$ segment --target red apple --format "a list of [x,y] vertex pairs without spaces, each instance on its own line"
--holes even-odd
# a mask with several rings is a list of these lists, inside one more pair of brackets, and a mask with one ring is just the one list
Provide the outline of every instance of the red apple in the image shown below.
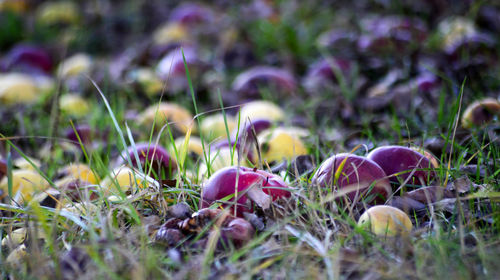
[[183,3],[175,8],[170,15],[170,22],[176,22],[187,25],[193,25],[198,24],[209,23],[213,21],[214,17],[213,12],[209,8],[199,4],[195,3]]
[[212,175],[203,187],[202,202],[202,207],[208,207],[215,202],[232,195],[237,195],[237,204],[235,208],[229,204],[233,205],[235,201],[235,197],[230,198],[227,203],[222,204],[226,207],[231,207],[231,210],[236,209],[237,216],[242,216],[244,212],[252,212],[253,202],[263,208],[268,208],[272,200],[289,197],[292,196],[287,185],[281,177],[262,170],[253,169],[245,167],[240,167],[232,166],[221,169]]
[[[350,201],[355,203],[362,199],[371,202],[374,198],[376,202],[385,201],[392,193],[389,181],[386,177],[386,174],[379,165],[370,159],[352,154],[344,153],[332,156],[322,163],[312,179],[313,184],[318,184],[323,188],[331,188],[334,192],[338,192],[345,188],[347,192],[346,194]],[[335,174],[338,174],[338,178],[335,183]],[[351,192],[346,188],[352,188]]]
[[283,69],[266,66],[258,66],[247,70],[236,77],[232,85],[233,90],[244,97],[251,98],[256,98],[260,97],[259,92],[261,88],[269,88],[278,92],[283,93],[288,95],[296,90],[296,83],[295,79],[291,73]]
[[52,61],[49,55],[46,51],[41,48],[35,46],[27,45],[21,45],[17,45],[10,50],[5,57],[2,62],[2,68],[10,71],[15,70],[24,72],[26,71],[30,73],[34,71],[37,72],[41,71],[44,73],[49,73],[52,69],[53,66]]
[[154,172],[159,172],[163,171],[166,174],[170,174],[175,171],[177,167],[175,161],[169,154],[166,149],[159,145],[155,145],[154,143],[137,143],[134,147],[130,147],[125,151],[122,154],[119,165],[123,164],[123,161],[130,157],[133,165],[136,166],[138,165],[135,155],[135,151],[138,156],[142,167],[147,170],[151,167]]
[[434,171],[428,169],[433,168],[431,161],[424,155],[410,148],[402,146],[383,146],[375,149],[370,152],[367,157],[377,163],[385,172],[389,176],[391,181],[396,182],[407,180],[411,173],[415,170],[408,182],[409,184],[426,185],[436,177],[436,175]]

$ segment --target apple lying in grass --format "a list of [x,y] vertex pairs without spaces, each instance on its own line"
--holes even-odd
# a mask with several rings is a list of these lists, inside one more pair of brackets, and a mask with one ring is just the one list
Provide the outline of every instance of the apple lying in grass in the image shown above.
[[376,163],[370,159],[352,154],[343,153],[332,156],[323,162],[312,178],[313,184],[317,184],[324,189],[330,189],[338,195],[337,201],[343,201],[342,197],[348,198],[350,202],[355,203],[361,200],[380,202],[385,201],[392,193],[390,184],[383,169]]
[[210,23],[214,20],[214,16],[212,10],[207,7],[200,4],[194,3],[183,3],[178,6],[172,10],[169,20],[172,22],[176,22],[180,23],[184,25],[193,25],[206,24]]
[[90,110],[90,106],[88,102],[80,95],[75,93],[65,94],[60,97],[59,105],[61,112],[67,115],[78,118],[84,117],[88,114]]
[[358,225],[369,230],[377,236],[389,236],[406,235],[410,233],[413,226],[411,221],[407,214],[395,207],[384,205],[378,205],[370,208],[362,214],[358,221]]
[[153,96],[159,95],[163,92],[164,84],[163,82],[156,74],[152,69],[145,67],[139,67],[141,68],[134,69],[129,72],[128,75],[129,80],[135,84],[141,92],[150,97],[155,97]]
[[462,126],[469,129],[475,126],[480,126],[490,122],[496,117],[498,118],[500,115],[500,101],[496,99],[492,98],[487,98],[480,100],[476,101],[469,105],[464,112],[462,118]]
[[[37,172],[32,170],[13,170],[11,179],[12,185],[12,199],[17,202],[20,203],[29,201],[37,192],[41,192],[49,188],[49,184],[46,179]],[[4,194],[8,194],[8,177],[4,177],[0,182],[0,188]]]
[[188,41],[189,35],[187,28],[183,25],[179,23],[175,22],[168,22],[161,25],[154,31],[153,36],[153,44],[154,44],[153,48],[167,48],[170,46],[176,45]]
[[8,73],[6,74],[0,74],[0,102],[4,105],[29,104],[35,103],[39,98],[38,91],[34,80],[29,75],[18,73]]
[[[200,125],[200,133],[207,139],[212,140],[220,138],[227,138],[227,131],[230,132],[234,129],[236,125],[235,121],[233,117],[229,115],[224,116],[223,114],[213,114],[215,115],[210,115],[203,118]],[[227,130],[226,129],[226,122],[227,124]]]
[[73,128],[74,127],[68,127],[64,132],[64,136],[74,144],[79,146],[81,141],[82,145],[90,144],[93,138],[94,133],[91,127],[87,124],[79,124],[81,125],[77,125]]
[[406,52],[418,47],[417,43],[425,40],[428,34],[427,28],[424,22],[419,19],[406,17],[392,16],[386,16],[382,17],[369,18],[362,20],[361,24],[366,33],[359,38],[358,43],[358,47],[360,51],[378,54],[382,53],[386,54],[392,51]]
[[90,56],[86,54],[82,53],[78,53],[66,59],[60,63],[57,72],[62,78],[71,78],[90,73],[92,66],[92,60]]
[[[118,166],[128,162],[129,157],[134,167],[139,167],[139,162],[144,172],[148,172],[150,167],[159,177],[161,173],[165,174],[169,179],[172,173],[177,169],[177,165],[174,159],[170,155],[165,148],[158,144],[144,142],[142,143],[138,143],[134,146],[130,146],[127,150],[123,151],[119,161]],[[138,164],[135,154],[137,154],[139,160]]]
[[58,1],[54,2],[50,1],[51,2],[46,2],[38,7],[36,14],[36,19],[38,23],[45,25],[68,24],[75,24],[79,21],[80,17],[80,12],[81,10],[76,3],[72,2],[64,1]]
[[237,150],[233,150],[233,147],[229,147],[227,142],[221,141],[221,145],[218,147],[210,147],[210,153],[207,153],[209,164],[205,161],[204,155],[203,157],[203,161],[199,168],[198,173],[203,177],[208,174],[208,168],[210,168],[210,172],[212,173],[219,170],[229,166],[233,166],[238,164],[238,160],[241,166],[249,166],[247,155],[239,153]]
[[173,49],[161,58],[156,68],[156,73],[162,80],[166,82],[166,86],[169,91],[178,92],[184,90],[189,89],[189,84],[187,79],[186,70],[184,62],[184,58],[189,71],[189,74],[192,81],[197,80],[208,67],[207,63],[202,60],[199,56],[196,49],[188,46],[189,47],[177,48]]
[[158,130],[168,123],[171,127],[175,128],[174,131],[176,130],[184,135],[190,127],[194,133],[197,129],[192,114],[188,110],[177,104],[173,103],[165,102],[160,103],[151,105],[144,110],[137,118],[139,125],[148,127],[150,129],[152,128],[154,123],[156,129]]
[[261,170],[244,167],[231,166],[221,169],[212,175],[203,187],[202,196],[202,207],[208,207],[215,202],[225,200],[222,204],[225,207],[230,207],[233,212],[235,208],[237,216],[242,216],[244,212],[252,212],[252,208],[253,203],[265,209],[269,207],[272,201],[281,198],[286,198],[292,196],[289,188],[282,178],[276,175]]
[[259,119],[266,119],[272,122],[277,122],[281,121],[285,119],[285,114],[283,110],[277,105],[269,101],[262,100],[254,101],[244,104],[240,109],[239,117],[241,123],[249,119],[253,121]]
[[300,155],[306,155],[308,152],[300,137],[303,133],[297,129],[289,128],[283,128],[270,129],[266,130],[259,134],[258,139],[259,147],[261,152],[262,160],[269,162],[288,160]]
[[231,140],[233,141],[244,142],[248,143],[257,140],[253,138],[253,135],[257,136],[263,131],[271,127],[272,125],[272,121],[268,119],[264,118],[256,118],[256,119],[241,121],[242,125],[237,129],[233,130],[231,134]]
[[[201,139],[201,138],[194,136],[190,135],[186,148],[187,155],[196,155],[196,157],[203,157],[203,145]],[[185,137],[180,137],[175,139],[174,144],[177,150],[177,153],[181,153],[183,147],[185,143],[186,139]],[[175,154],[175,152],[172,147],[171,152],[171,154]]]
[[347,77],[349,74],[351,66],[351,62],[349,60],[337,58],[333,58],[329,59],[323,59],[312,64],[309,69],[304,79],[303,84],[307,91],[312,94],[319,91],[325,90],[329,88],[333,85],[338,83],[338,79],[337,73],[341,77]]
[[134,172],[131,168],[124,166],[120,166],[111,171],[110,174],[103,179],[100,184],[105,194],[119,194],[120,191],[126,194],[132,190],[137,187],[143,189],[145,185],[143,178]]
[[385,146],[379,147],[371,151],[367,156],[370,159],[377,163],[389,177],[391,181],[397,183],[402,182],[408,179],[408,184],[419,185],[426,185],[436,177],[435,172],[429,169],[435,168],[428,158],[422,154],[408,147],[392,145],[394,146]]
[[58,176],[61,178],[67,178],[83,180],[92,184],[98,184],[100,180],[98,176],[96,174],[88,165],[81,163],[72,163],[67,166],[62,168],[58,170]]
[[27,45],[21,44],[17,45],[10,50],[2,61],[2,68],[8,71],[19,71],[28,73],[32,73],[36,72],[40,73],[49,73],[52,69],[52,61],[49,55],[46,51],[41,48],[31,45]]
[[241,96],[248,98],[260,98],[260,90],[267,88],[278,93],[288,96],[297,89],[296,81],[291,73],[283,69],[266,66],[256,66],[238,75],[235,79],[231,88]]

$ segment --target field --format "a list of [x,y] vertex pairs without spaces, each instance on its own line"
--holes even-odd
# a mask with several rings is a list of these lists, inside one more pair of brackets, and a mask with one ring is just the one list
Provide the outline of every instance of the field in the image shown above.
[[68,1],[0,0],[0,271],[2,279],[478,279],[499,279],[500,249],[500,41],[500,5],[491,1],[411,0],[307,1],[256,0],[252,1]]

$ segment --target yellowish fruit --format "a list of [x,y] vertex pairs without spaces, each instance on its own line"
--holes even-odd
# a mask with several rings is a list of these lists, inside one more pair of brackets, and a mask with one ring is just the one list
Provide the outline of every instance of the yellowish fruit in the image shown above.
[[[14,170],[12,173],[12,191],[13,199],[19,203],[24,201],[28,201],[32,198],[35,193],[43,191],[49,188],[49,183],[37,172],[30,170]],[[5,192],[3,193],[8,193],[8,178],[4,177],[0,183],[0,188]]]
[[[13,161],[13,165],[20,169],[37,171],[35,167],[39,168],[41,167],[41,163],[39,160],[29,157],[27,158],[22,157],[14,159]],[[29,158],[29,162],[28,160]]]
[[0,74],[0,100],[1,104],[5,105],[22,104],[31,104],[37,101],[39,96],[37,88],[33,79],[29,75],[18,73],[10,73],[6,74]]
[[188,130],[189,127],[192,127],[192,132],[196,132],[196,126],[192,114],[187,110],[179,105],[174,103],[162,102],[163,103],[155,104],[150,106],[138,116],[138,120],[139,124],[144,125],[151,127],[155,122],[155,127],[159,129],[168,123],[179,131],[185,134]]
[[300,131],[293,129],[289,131],[285,128],[277,128],[275,129],[269,129],[261,133],[258,138],[261,152],[262,159],[268,162],[276,161],[280,161],[284,159],[289,160],[297,156],[307,154],[307,150],[300,138]]
[[492,98],[486,98],[481,100],[476,101],[469,105],[464,112],[462,118],[462,126],[469,129],[475,126],[480,126],[493,120],[495,116],[500,118],[500,101],[496,99]]
[[156,76],[155,72],[148,68],[140,68],[134,70],[130,73],[130,77],[133,81],[137,82],[146,95],[150,96],[154,96],[162,93],[163,87],[164,85],[160,78]]
[[135,173],[131,168],[124,166],[115,169],[105,178],[102,180],[101,185],[103,189],[106,194],[118,194],[120,193],[117,187],[118,187],[125,193],[132,190],[132,189],[137,187],[144,188],[142,177]]
[[[214,115],[208,116],[203,119],[200,125],[200,133],[209,139],[212,140],[222,137],[223,138],[227,138],[227,134],[226,125],[223,114],[216,114]],[[235,120],[230,116],[226,114],[227,127],[229,132],[233,131],[236,125]]]
[[271,121],[276,122],[284,120],[285,114],[283,110],[277,105],[271,102],[263,100],[258,101],[254,101],[247,103],[240,108],[240,114],[241,122],[243,122],[249,118],[252,120],[261,119],[267,119]]
[[18,14],[26,12],[28,9],[28,4],[26,0],[0,0],[0,11],[8,11],[18,13]]
[[88,103],[84,98],[77,94],[66,94],[61,96],[60,101],[60,108],[62,112],[68,115],[79,118],[80,117],[86,116],[89,112],[90,111],[90,107]]
[[169,22],[162,25],[154,31],[153,36],[153,41],[155,45],[161,45],[159,46],[167,45],[173,43],[179,43],[187,40],[189,34],[184,26],[178,23],[173,23]]
[[[201,157],[203,157],[203,148],[202,143],[200,138],[195,136],[190,136],[188,143],[187,149],[187,153],[194,153]],[[185,137],[180,137],[176,139],[175,140],[175,146],[177,150],[178,153],[180,153],[181,149],[184,144],[185,140]],[[173,150],[171,154],[175,154]]]
[[442,46],[445,48],[453,45],[456,41],[473,34],[477,32],[477,29],[473,21],[463,17],[455,17],[453,18],[449,18],[440,23],[438,27],[439,32],[442,37]]
[[68,1],[62,1],[58,2],[48,2],[41,6],[40,7],[37,12],[37,18],[38,22],[48,25],[57,24],[73,24],[79,22],[79,8],[74,2]]
[[365,211],[358,220],[358,225],[366,228],[376,235],[381,236],[387,236],[406,235],[410,233],[412,229],[412,223],[408,215],[399,209],[391,206],[383,205],[377,205],[379,206],[374,206]]
[[58,73],[64,78],[68,78],[77,76],[83,74],[87,74],[90,72],[92,65],[92,58],[88,55],[83,53],[79,53],[72,56],[61,62],[59,66]]
[[[230,148],[226,147],[219,148],[221,149],[211,151],[209,157],[209,164],[205,162],[202,163],[199,168],[199,173],[200,177],[206,177],[208,170],[208,166],[210,166],[211,173],[228,166],[236,166],[238,163],[238,154],[236,150],[231,154]],[[241,166],[249,166],[248,162],[242,159],[240,163]]]
[[81,163],[73,163],[59,170],[59,173],[64,174],[65,174],[64,178],[77,179],[93,184],[98,184],[100,180],[99,179],[97,175],[92,171],[88,165]]
[[26,238],[27,233],[26,228],[19,228],[9,233],[2,239],[1,246],[4,247],[8,246],[10,247],[17,246],[24,242]]
[[10,267],[19,267],[25,262],[22,260],[28,256],[27,249],[25,245],[26,244],[22,244],[17,247],[8,255],[6,259],[5,264]]

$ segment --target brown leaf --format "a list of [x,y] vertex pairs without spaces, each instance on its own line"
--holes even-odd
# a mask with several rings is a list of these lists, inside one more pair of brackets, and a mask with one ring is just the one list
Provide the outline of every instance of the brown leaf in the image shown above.
[[424,204],[433,203],[443,198],[452,198],[454,197],[453,193],[449,190],[443,187],[439,186],[431,186],[427,187],[423,187],[409,192],[404,195],[405,196]]
[[422,203],[410,197],[406,197],[394,196],[388,204],[399,209],[409,214],[416,211],[424,209],[426,206]]

